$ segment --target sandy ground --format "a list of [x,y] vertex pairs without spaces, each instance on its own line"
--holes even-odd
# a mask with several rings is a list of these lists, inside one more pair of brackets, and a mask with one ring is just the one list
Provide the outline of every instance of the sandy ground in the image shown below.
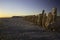
[[60,40],[60,33],[56,32],[47,32],[43,31],[44,29],[36,25],[34,25],[34,24],[24,20],[23,18],[13,18],[11,19],[3,19],[4,25],[5,27],[0,29],[0,40]]

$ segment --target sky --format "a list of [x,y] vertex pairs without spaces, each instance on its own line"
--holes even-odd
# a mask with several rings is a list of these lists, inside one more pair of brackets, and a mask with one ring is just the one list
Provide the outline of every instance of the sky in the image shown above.
[[59,16],[60,14],[60,0],[0,0],[0,17],[6,17],[17,16],[21,16],[30,15],[34,15],[38,14],[42,12],[42,10],[45,10],[46,13],[50,12],[51,10],[52,12],[52,8],[56,7],[57,8],[57,12]]

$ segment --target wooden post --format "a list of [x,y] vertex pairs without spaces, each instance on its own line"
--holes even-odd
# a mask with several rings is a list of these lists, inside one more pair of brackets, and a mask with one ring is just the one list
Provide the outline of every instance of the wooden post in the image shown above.
[[43,14],[42,23],[42,27],[45,28],[46,18],[46,14],[47,13]]
[[53,8],[52,10],[53,20],[53,24],[56,20],[57,14],[57,8]]

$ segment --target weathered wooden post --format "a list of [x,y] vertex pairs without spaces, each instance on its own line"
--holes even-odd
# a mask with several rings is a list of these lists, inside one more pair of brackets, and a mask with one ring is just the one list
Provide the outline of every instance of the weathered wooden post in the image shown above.
[[53,20],[52,22],[54,23],[56,21],[57,13],[57,8],[53,8],[52,10]]
[[56,22],[57,12],[57,8],[53,8],[52,11],[53,12],[49,12],[47,18],[46,24],[46,28],[51,31],[55,30],[54,27],[55,29],[54,23]]
[[44,9],[42,12],[42,14],[37,15],[37,24],[40,26],[42,26],[42,23],[43,15],[45,11]]
[[51,12],[49,12],[48,15],[48,22],[49,24],[52,23],[53,17],[52,19],[53,16]]
[[37,17],[37,24],[40,26],[42,26],[42,14],[39,14]]
[[43,14],[42,23],[42,27],[45,28],[46,18],[46,14],[47,13]]
[[45,14],[45,10],[43,10],[42,13],[42,18],[41,16],[42,20],[41,24],[43,24],[41,26],[43,27],[45,15],[44,12]]
[[51,12],[49,12],[47,18],[45,25],[46,29],[50,29],[50,26],[49,26],[52,22],[53,18],[52,20],[52,16],[53,16]]

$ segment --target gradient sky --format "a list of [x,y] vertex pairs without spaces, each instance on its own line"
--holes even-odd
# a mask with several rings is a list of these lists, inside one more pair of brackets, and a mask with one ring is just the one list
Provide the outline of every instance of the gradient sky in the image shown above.
[[28,15],[37,14],[41,13],[43,9],[47,12],[46,13],[50,12],[52,9],[52,8],[56,7],[58,10],[58,15],[60,15],[59,12],[60,14],[60,0],[0,0],[0,17],[4,17],[17,16],[21,16]]

